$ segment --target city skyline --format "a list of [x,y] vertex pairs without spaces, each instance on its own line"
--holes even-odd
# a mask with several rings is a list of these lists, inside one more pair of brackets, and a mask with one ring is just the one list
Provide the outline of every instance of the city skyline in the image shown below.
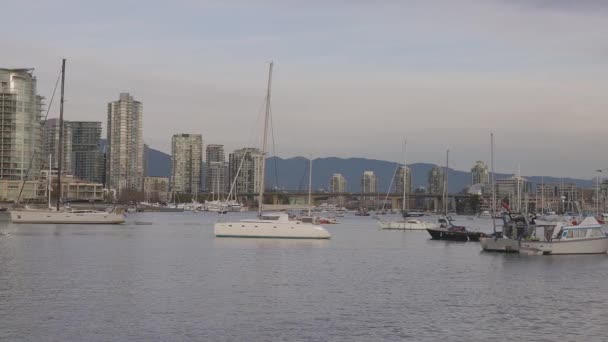
[[[489,160],[489,131],[494,131],[496,139],[496,169],[514,174],[519,164],[524,175],[570,176],[589,179],[604,163],[584,150],[596,144],[605,123],[604,113],[608,100],[602,95],[608,80],[603,49],[608,5],[598,2],[524,2],[490,1],[387,3],[379,5],[360,3],[347,6],[338,2],[300,4],[296,12],[288,6],[270,1],[256,7],[243,3],[182,3],[172,6],[151,2],[134,23],[110,4],[94,5],[67,1],[73,14],[60,25],[53,25],[61,6],[23,2],[6,3],[5,10],[17,13],[27,11],[33,22],[28,28],[6,38],[3,60],[7,67],[35,67],[39,83],[39,92],[49,99],[57,73],[57,63],[63,55],[69,59],[66,111],[71,119],[98,121],[103,115],[103,104],[126,90],[146,104],[145,141],[163,151],[170,152],[170,133],[194,127],[210,142],[225,144],[227,152],[257,143],[250,132],[257,132],[255,117],[263,100],[267,60],[276,59],[273,105],[278,156],[314,155],[343,157],[356,156],[396,161],[401,160],[399,143],[406,135],[411,144],[409,161],[441,163],[442,153],[448,146],[453,153],[453,167],[466,170],[475,160]],[[260,16],[279,17],[286,28],[277,33],[272,24],[262,26]],[[454,130],[454,124],[466,121],[465,130]],[[378,126],[362,124],[372,115]],[[17,17],[9,17],[6,24],[18,26]],[[313,130],[318,138],[312,143],[306,135]],[[569,155],[569,162],[564,164],[562,155]],[[234,129],[235,120],[244,124]],[[437,133],[430,139],[426,131]],[[144,32],[139,27],[154,27]],[[575,119],[580,125],[569,124]]]

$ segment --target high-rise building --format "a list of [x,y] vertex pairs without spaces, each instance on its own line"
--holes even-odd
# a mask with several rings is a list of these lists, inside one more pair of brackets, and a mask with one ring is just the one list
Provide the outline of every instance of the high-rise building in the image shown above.
[[242,148],[229,154],[229,178],[231,185],[234,181],[234,194],[249,194],[259,192],[262,174],[262,160],[263,156],[260,150],[256,148]]
[[206,190],[216,195],[224,193],[226,188],[225,167],[225,162],[224,145],[210,144],[206,148]]
[[444,172],[442,167],[437,166],[433,166],[433,168],[429,171],[427,179],[428,183],[428,192],[431,194],[443,194],[444,186]]
[[0,179],[13,180],[25,179],[32,180],[36,178],[41,167],[42,153],[42,128],[41,115],[43,98],[37,94],[37,81],[32,69],[0,69]]
[[144,177],[148,176],[149,174],[149,162],[150,150],[149,145],[144,143],[143,163],[144,169]]
[[346,192],[347,186],[347,182],[345,178],[342,174],[338,173],[334,173],[331,178],[330,180],[329,187],[329,192],[332,193],[342,193]]
[[199,192],[201,183],[202,143],[202,135],[198,134],[175,134],[172,138],[172,158],[171,181],[172,191],[179,193],[195,194]]
[[143,140],[143,107],[141,102],[137,101],[128,93],[121,93],[118,101],[108,103],[107,138],[108,147],[106,154],[106,175],[107,187],[116,190],[119,195],[126,191],[132,191],[141,192],[143,188],[144,167],[143,162],[144,147]]
[[489,184],[489,173],[487,165],[482,161],[477,161],[471,170],[471,185],[477,184],[481,184],[484,185]]
[[[60,133],[59,120],[58,118],[53,118],[51,119],[47,119],[43,127],[43,153],[44,165],[48,166],[49,154],[51,157],[51,167],[57,169],[59,165],[59,137]],[[63,127],[63,131],[62,174],[73,174],[72,159],[72,131],[70,123],[64,120]]]
[[161,203],[169,201],[169,178],[165,177],[148,177],[144,177],[144,200],[148,202],[154,203],[159,202]]
[[364,193],[376,193],[378,190],[378,180],[376,176],[373,171],[364,171],[362,175],[361,182],[361,192]]
[[409,167],[405,166],[401,166],[397,171],[395,183],[395,187],[394,192],[398,193],[402,193],[404,190],[404,178],[405,180],[405,191],[410,194],[411,190],[412,179],[411,176],[411,170]]
[[71,135],[71,168],[74,176],[79,179],[91,182],[99,183],[103,183],[103,175],[101,169],[104,165],[104,160],[100,148],[100,142],[102,127],[102,122],[86,121],[71,121],[66,123]]

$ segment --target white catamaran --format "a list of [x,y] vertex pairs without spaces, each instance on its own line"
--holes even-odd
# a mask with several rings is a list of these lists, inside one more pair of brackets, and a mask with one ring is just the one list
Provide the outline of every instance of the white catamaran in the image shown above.
[[216,237],[266,238],[314,239],[329,239],[331,236],[329,232],[321,226],[312,223],[290,220],[287,213],[283,213],[263,214],[263,207],[264,182],[265,164],[265,158],[268,128],[270,115],[271,91],[271,87],[273,63],[271,62],[269,67],[269,71],[267,89],[265,118],[262,148],[261,177],[259,186],[258,209],[258,219],[250,219],[234,222],[217,222],[214,226],[214,232]]
[[[50,208],[50,184],[49,187],[49,208],[45,209],[33,209],[27,208],[14,209],[9,212],[13,223],[59,224],[120,224],[125,222],[125,218],[123,214],[112,211],[80,210],[73,210],[65,207],[61,207],[62,191],[61,179],[63,156],[63,112],[64,96],[65,64],[66,60],[62,59],[61,84],[60,117],[59,124],[58,159],[58,173],[57,177],[58,183],[58,192],[56,208]],[[51,176],[50,170],[47,176],[50,182]]]

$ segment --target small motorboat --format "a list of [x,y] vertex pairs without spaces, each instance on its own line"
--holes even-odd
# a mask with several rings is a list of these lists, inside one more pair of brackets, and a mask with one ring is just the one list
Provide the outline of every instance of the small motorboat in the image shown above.
[[464,226],[460,226],[454,225],[449,217],[442,217],[438,219],[439,224],[440,224],[439,228],[426,228],[427,232],[431,235],[431,239],[436,240],[461,241],[479,241],[481,237],[486,235],[480,232],[476,232],[468,231]]

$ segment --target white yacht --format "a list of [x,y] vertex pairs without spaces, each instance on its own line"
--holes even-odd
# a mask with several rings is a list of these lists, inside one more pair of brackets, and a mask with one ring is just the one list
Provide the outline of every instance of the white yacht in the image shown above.
[[404,218],[403,220],[387,221],[380,221],[380,227],[383,229],[389,229],[410,230],[419,230],[434,229],[439,228],[439,223],[432,223],[411,218]]
[[125,215],[113,212],[90,210],[65,210],[55,211],[48,209],[29,209],[14,210],[10,211],[11,219],[13,223],[51,224],[121,224],[125,222]]
[[[258,207],[258,219],[250,219],[234,222],[217,222],[214,226],[215,237],[264,238],[316,239],[328,239],[331,237],[330,233],[321,226],[306,222],[296,221],[291,221],[286,213],[270,214],[263,214],[264,177],[261,177],[259,186]],[[268,128],[270,116],[270,103],[272,72],[273,63],[271,62],[269,68],[268,85],[267,89],[265,117],[262,150],[261,175],[265,175],[265,159]]]
[[279,238],[302,239],[329,239],[331,236],[328,231],[321,226],[310,223],[290,220],[287,213],[268,213],[263,215],[258,219],[248,219],[235,222],[219,222],[214,225],[215,237],[230,237],[253,238]]
[[524,253],[543,255],[578,254],[606,254],[608,250],[608,238],[602,229],[602,227],[594,217],[586,217],[579,225],[572,225],[568,223],[559,223],[541,234],[537,231],[535,235],[528,239],[521,241],[519,249],[520,253]]

